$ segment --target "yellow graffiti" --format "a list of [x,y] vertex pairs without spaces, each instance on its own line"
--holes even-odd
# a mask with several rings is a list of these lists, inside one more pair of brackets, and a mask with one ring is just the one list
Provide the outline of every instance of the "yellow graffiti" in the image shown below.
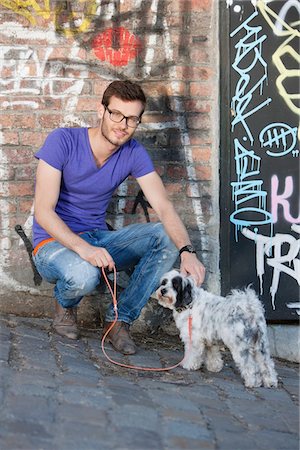
[[[261,0],[259,0],[257,6],[264,18],[271,28],[276,36],[287,37],[283,43],[279,46],[272,56],[272,60],[278,70],[280,75],[276,78],[276,85],[279,93],[290,110],[294,113],[300,116],[300,107],[295,104],[294,101],[300,101],[300,92],[289,93],[285,87],[284,84],[288,85],[289,79],[294,78],[300,79],[300,54],[290,45],[293,40],[296,39],[296,48],[299,48],[299,42],[300,32],[295,27],[299,25],[300,21],[296,21],[290,24],[288,24],[277,14]],[[293,68],[291,69],[287,68],[284,62],[283,58],[289,56],[293,62]],[[282,29],[278,28],[277,24],[281,25]],[[300,126],[298,132],[300,134]],[[297,85],[299,86],[299,81]]]
[[44,0],[44,4],[42,7],[34,0],[0,0],[1,5],[26,18],[32,25],[36,25],[36,20],[35,15],[43,17],[44,19],[48,19],[50,16],[50,0]]
[[53,11],[51,11],[50,4],[50,0],[46,0],[38,2],[34,0],[0,0],[0,4],[13,12],[26,18],[31,25],[37,25],[37,18],[41,17],[46,20],[51,18],[55,21],[56,31],[68,37],[85,32],[89,29],[91,22],[97,11],[97,5],[96,0],[79,0],[75,2],[68,1],[64,2],[58,2]]
[[[72,37],[74,34],[83,33],[89,30],[91,22],[97,11],[97,4],[95,0],[79,0],[79,4],[83,4],[83,13],[73,11],[72,6],[72,2],[68,2],[67,5],[69,5],[68,10],[64,9],[63,4],[56,6],[55,13],[57,19],[56,22],[56,31],[61,33],[68,37]],[[63,20],[60,20],[60,17],[63,17]]]

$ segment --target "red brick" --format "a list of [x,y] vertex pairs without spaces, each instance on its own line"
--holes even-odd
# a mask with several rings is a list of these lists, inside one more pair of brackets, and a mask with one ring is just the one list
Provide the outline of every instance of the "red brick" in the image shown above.
[[15,148],[3,147],[2,153],[5,160],[12,163],[14,162],[18,162],[18,164],[27,164],[35,161],[34,156],[33,157],[34,152],[31,150],[20,147]]
[[10,199],[6,198],[8,199],[0,199],[0,206],[1,216],[4,214],[12,214],[16,212],[17,208],[15,199]]
[[15,168],[16,173],[15,178],[17,180],[30,180],[34,179],[36,170],[35,171],[35,167],[31,166],[28,166],[20,165]]
[[3,136],[3,144],[11,144],[18,145],[19,143],[19,137],[17,132],[15,132],[4,130],[2,134]]
[[190,85],[190,94],[193,98],[194,96],[207,97],[211,97],[213,92],[215,92],[218,88],[219,87],[210,83],[198,82],[191,82]]
[[8,191],[10,196],[15,197],[21,197],[34,194],[33,193],[34,188],[34,184],[33,181],[22,181],[18,182],[10,182],[8,186]]
[[37,149],[42,145],[46,138],[48,133],[38,132],[31,132],[23,131],[20,137],[20,141],[22,145],[29,145],[34,147]]
[[197,178],[197,179],[202,180],[211,180],[212,178],[212,173],[211,166],[197,165],[194,166],[195,170]]
[[9,128],[14,127],[14,129],[27,128],[34,128],[35,126],[35,116],[25,116],[21,114],[15,115],[17,114],[1,114],[0,119],[1,124],[3,128]]
[[198,161],[200,162],[204,161],[207,162],[211,160],[211,148],[207,147],[208,148],[195,147],[197,148],[192,148],[192,156],[194,161]]
[[168,178],[173,179],[185,179],[187,175],[186,167],[183,165],[179,166],[175,166],[169,166],[167,169],[166,173]]
[[209,129],[210,125],[211,125],[210,120],[209,114],[203,113],[192,113],[187,116],[187,124],[189,129],[195,129],[193,130],[202,129]]
[[78,111],[97,111],[97,108],[99,104],[99,99],[94,97],[82,98],[84,97],[79,97],[77,108]]
[[18,208],[20,212],[20,213],[24,214],[28,214],[28,216],[31,212],[31,211],[33,204],[33,200],[31,199],[27,199],[22,198],[18,199]]
[[37,117],[37,120],[40,126],[44,129],[53,129],[59,127],[63,122],[63,117],[59,114],[42,114]]

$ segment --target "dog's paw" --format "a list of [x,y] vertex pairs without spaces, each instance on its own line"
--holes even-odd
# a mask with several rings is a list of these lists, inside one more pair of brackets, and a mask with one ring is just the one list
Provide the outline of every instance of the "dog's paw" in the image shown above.
[[208,371],[217,373],[221,371],[223,367],[223,362],[222,360],[220,361],[206,361],[206,364],[205,364]]
[[200,369],[201,366],[202,365],[194,361],[183,361],[181,364],[181,366],[185,369],[190,371],[191,370],[196,370]]
[[276,388],[278,387],[278,383],[277,379],[267,378],[269,379],[264,379],[263,382],[263,386],[267,388]]

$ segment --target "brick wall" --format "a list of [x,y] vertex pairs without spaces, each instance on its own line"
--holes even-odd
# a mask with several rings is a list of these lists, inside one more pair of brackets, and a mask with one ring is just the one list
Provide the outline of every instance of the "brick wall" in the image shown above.
[[[172,199],[189,230],[192,240],[208,269],[207,284],[218,290],[218,257],[219,253],[218,234],[218,67],[218,2],[211,0],[186,0],[52,1],[21,2],[0,1],[1,14],[0,33],[1,45],[0,67],[1,75],[0,88],[1,115],[0,186],[0,267],[1,293],[3,297],[25,294],[41,295],[50,286],[34,286],[33,273],[25,247],[13,227],[19,223],[30,237],[31,230],[34,180],[36,162],[33,156],[50,131],[59,126],[94,126],[97,122],[95,110],[103,91],[109,82],[116,79],[132,79],[140,82],[148,97],[147,110],[142,124],[135,135],[148,149]],[[136,205],[138,186],[134,180],[128,180],[119,189],[110,206],[108,219],[113,227],[118,228],[129,223],[147,220],[141,202]],[[149,220],[156,220],[154,213],[148,208]]]

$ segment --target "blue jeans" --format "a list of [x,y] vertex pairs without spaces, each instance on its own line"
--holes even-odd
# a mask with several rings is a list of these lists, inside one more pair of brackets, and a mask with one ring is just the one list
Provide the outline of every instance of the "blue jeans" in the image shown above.
[[[178,255],[178,251],[166,233],[162,224],[157,223],[131,225],[116,231],[101,230],[97,229],[81,234],[83,239],[94,246],[106,248],[115,262],[117,271],[121,271],[131,267],[135,267],[128,285],[118,298],[118,320],[131,324],[139,315],[151,295],[158,286],[161,276],[166,272],[171,269]],[[77,306],[84,295],[91,293],[99,283],[102,275],[101,270],[84,260],[75,252],[66,248],[56,241],[52,241],[41,247],[34,257],[35,264],[41,276],[47,281],[55,284],[54,295],[62,307],[68,308]],[[106,321],[114,321],[113,305],[109,306],[106,316]]]

